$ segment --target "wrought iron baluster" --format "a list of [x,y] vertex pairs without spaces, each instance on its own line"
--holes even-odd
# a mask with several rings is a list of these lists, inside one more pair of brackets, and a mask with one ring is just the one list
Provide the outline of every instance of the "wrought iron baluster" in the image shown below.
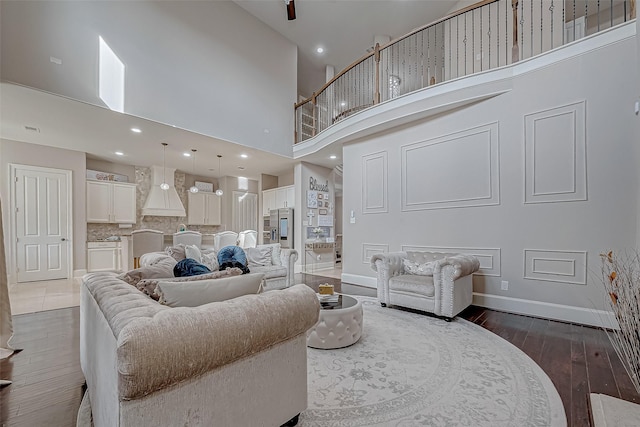
[[543,47],[543,42],[544,38],[543,31],[543,22],[544,22],[543,18],[544,14],[543,9],[543,0],[540,0],[540,53],[544,52]]
[[472,73],[475,73],[475,59],[476,61],[475,52],[475,9],[471,10],[472,32],[471,36],[472,48],[472,57],[471,55],[472,63]]
[[554,47],[554,19],[553,15],[554,11],[554,0],[551,0],[551,3],[549,9],[550,10],[551,22],[550,26],[551,32],[551,49],[555,48]]
[[467,55],[468,57],[467,50],[467,17],[465,13],[464,18],[464,37],[463,41],[464,45],[464,57],[465,55],[464,62],[464,75],[467,75]]

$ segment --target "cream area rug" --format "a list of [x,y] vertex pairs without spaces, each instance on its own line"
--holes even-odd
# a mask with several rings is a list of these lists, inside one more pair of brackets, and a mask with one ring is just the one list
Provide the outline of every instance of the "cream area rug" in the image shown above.
[[510,343],[477,325],[459,318],[449,323],[437,318],[391,308],[382,308],[375,298],[356,297],[362,301],[364,311],[363,334],[359,342],[347,348],[331,350],[308,349],[308,409],[300,415],[299,426],[309,427],[374,426],[492,426],[546,426],[567,426],[566,417],[561,400],[549,377],[526,355]]

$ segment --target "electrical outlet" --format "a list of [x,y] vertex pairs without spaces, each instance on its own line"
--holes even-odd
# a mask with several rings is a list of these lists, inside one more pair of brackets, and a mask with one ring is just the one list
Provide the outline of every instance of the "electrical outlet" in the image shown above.
[[502,280],[504,281],[501,281],[501,289],[504,290],[508,290],[509,284],[509,283],[510,282]]

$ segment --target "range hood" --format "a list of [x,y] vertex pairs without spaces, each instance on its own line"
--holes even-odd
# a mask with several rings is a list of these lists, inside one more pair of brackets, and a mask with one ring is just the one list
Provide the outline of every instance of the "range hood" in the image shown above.
[[[174,183],[174,178],[175,168],[165,168],[158,166],[151,166],[151,184],[148,196],[142,209],[142,216],[160,216],[185,217],[186,213],[183,205],[177,193]],[[169,186],[168,190],[163,190],[160,186],[164,180]]]

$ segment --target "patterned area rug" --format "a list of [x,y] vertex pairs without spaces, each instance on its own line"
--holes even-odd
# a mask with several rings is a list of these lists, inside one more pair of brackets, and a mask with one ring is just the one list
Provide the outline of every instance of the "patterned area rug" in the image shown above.
[[339,426],[510,426],[567,426],[566,417],[560,397],[547,375],[526,355],[510,343],[477,325],[459,318],[449,323],[437,318],[396,309],[384,308],[374,298],[358,297],[364,305],[363,334],[359,342],[347,348],[331,350],[308,349],[308,409],[300,415],[299,427]]

